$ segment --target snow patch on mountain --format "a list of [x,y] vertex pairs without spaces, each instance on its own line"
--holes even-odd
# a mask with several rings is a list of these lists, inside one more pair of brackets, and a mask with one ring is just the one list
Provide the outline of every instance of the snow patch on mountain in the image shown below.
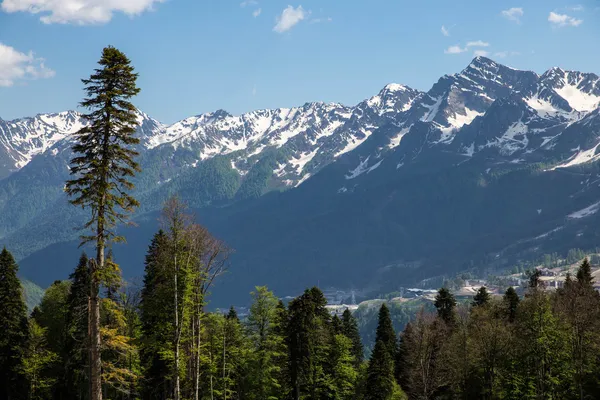
[[390,139],[390,143],[388,144],[388,148],[392,149],[398,146],[401,142],[401,141],[405,134],[409,132],[413,125],[408,126],[410,127],[403,128],[396,134],[392,137]]
[[600,143],[594,147],[590,149],[583,151],[577,150],[578,152],[570,159],[565,163],[555,166],[549,170],[554,170],[558,168],[565,168],[594,161],[598,160],[600,158],[600,154],[595,153],[600,145]]
[[298,159],[294,158],[291,159],[290,162],[298,172],[298,174],[302,172],[306,164],[307,164],[315,157],[319,150],[317,147],[314,151],[305,153],[301,153],[299,158]]
[[570,214],[568,216],[569,219],[578,219],[587,217],[592,215],[596,213],[600,208],[600,202],[597,202],[585,208]]

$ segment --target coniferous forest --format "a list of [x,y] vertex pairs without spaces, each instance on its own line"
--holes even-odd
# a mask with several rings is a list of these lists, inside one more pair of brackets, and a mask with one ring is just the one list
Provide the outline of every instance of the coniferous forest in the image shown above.
[[594,290],[590,264],[585,260],[574,277],[568,277],[563,288],[547,291],[537,273],[531,274],[529,286],[522,298],[512,287],[496,299],[483,286],[470,303],[458,302],[447,288],[440,289],[436,297],[434,314],[423,310],[400,332],[395,332],[387,305],[381,305],[374,343],[361,343],[357,321],[348,309],[340,316],[330,314],[324,294],[317,288],[308,289],[286,305],[265,287],[255,287],[248,315],[240,319],[233,307],[226,313],[207,311],[212,286],[227,269],[231,249],[199,224],[175,196],[165,203],[159,227],[147,249],[143,282],[137,286],[122,281],[119,266],[111,251],[112,243],[124,241],[116,230],[140,204],[129,193],[133,188],[131,180],[140,169],[135,160],[136,109],[130,101],[138,92],[137,76],[127,57],[114,47],[106,47],[94,73],[83,82],[87,96],[81,104],[91,124],[75,135],[70,179],[64,187],[73,205],[90,212],[81,243],[93,246],[95,253],[75,259],[70,280],[54,282],[46,291],[39,305],[28,313],[15,259],[6,248],[0,255],[0,399],[197,399],[291,399],[363,399],[367,400],[424,399],[600,399],[600,295]]

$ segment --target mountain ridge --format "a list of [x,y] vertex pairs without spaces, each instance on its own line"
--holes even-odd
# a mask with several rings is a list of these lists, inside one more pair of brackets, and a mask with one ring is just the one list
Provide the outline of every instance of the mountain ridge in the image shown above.
[[[432,265],[389,280],[411,282],[438,274],[449,273],[490,258],[490,265],[498,265],[495,254],[515,259],[541,251],[549,246],[589,245],[596,234],[590,224],[596,217],[594,205],[600,198],[595,182],[600,138],[600,109],[592,104],[600,97],[597,75],[553,69],[542,74],[510,68],[479,56],[459,73],[443,76],[426,93],[398,84],[388,84],[376,94],[353,106],[313,101],[297,107],[254,111],[235,116],[222,110],[190,117],[167,126],[143,114],[138,134],[142,138],[140,162],[144,172],[137,177],[135,195],[143,204],[136,217],[144,232],[126,231],[141,255],[149,234],[156,228],[155,215],[164,200],[177,192],[211,230],[240,250],[232,263],[240,276],[232,287],[247,292],[243,285],[257,278],[292,291],[296,284],[308,285],[319,274],[325,282],[356,286],[370,275],[380,276],[388,265]],[[68,174],[69,141],[61,139],[32,158],[30,162],[0,181],[0,240],[15,250],[31,275],[50,248],[72,248],[77,234],[64,226],[77,226],[82,214],[69,207],[61,187]],[[121,252],[128,276],[139,274],[142,258],[133,259]],[[304,269],[309,281],[290,268]],[[588,208],[583,218],[568,217]],[[295,282],[280,281],[286,275]],[[557,237],[567,238],[557,245]],[[448,253],[445,262],[439,256]]]

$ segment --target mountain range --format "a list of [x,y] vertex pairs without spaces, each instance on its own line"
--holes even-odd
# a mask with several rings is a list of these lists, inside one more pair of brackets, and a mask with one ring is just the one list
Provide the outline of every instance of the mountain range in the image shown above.
[[[459,271],[500,269],[544,253],[597,246],[600,173],[598,165],[600,138],[600,78],[594,74],[553,68],[542,74],[514,69],[478,56],[461,72],[441,77],[427,93],[398,84],[388,84],[377,94],[354,106],[315,102],[298,107],[255,111],[235,117],[223,110],[191,117],[167,126],[139,111],[139,161],[144,171],[136,178],[135,196],[143,203],[135,218],[138,228],[123,228],[129,244],[113,249],[127,279],[142,275],[144,250],[157,227],[157,213],[165,199],[176,193],[193,208],[199,220],[235,249],[229,273],[215,293],[229,300],[240,298],[257,284],[267,284],[281,294],[295,294],[304,287],[315,284],[375,291],[451,276]],[[24,276],[43,286],[66,277],[77,261],[77,228],[86,214],[68,205],[63,189],[71,156],[72,134],[87,123],[78,112],[70,111],[0,122],[0,239],[18,256]]]

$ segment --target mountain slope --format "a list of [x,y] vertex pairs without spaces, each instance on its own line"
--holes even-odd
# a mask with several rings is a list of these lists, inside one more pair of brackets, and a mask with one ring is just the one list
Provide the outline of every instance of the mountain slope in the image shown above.
[[[600,140],[599,78],[593,74],[552,69],[543,74],[509,68],[484,57],[477,57],[461,72],[443,77],[425,94],[397,84],[389,84],[376,95],[352,107],[339,104],[311,103],[289,109],[261,110],[234,117],[223,110],[189,118],[167,127],[140,113],[140,161],[144,171],[136,180],[136,195],[143,205],[136,216],[139,228],[124,231],[130,245],[114,249],[127,277],[140,275],[147,242],[157,227],[156,217],[163,201],[175,192],[193,207],[201,221],[236,249],[230,275],[224,280],[226,296],[247,292],[256,284],[267,284],[286,294],[313,284],[376,288],[386,285],[417,284],[420,280],[472,268],[500,268],[515,260],[531,258],[542,252],[594,245],[598,235],[595,229],[599,199],[597,152]],[[68,206],[61,187],[68,174],[69,142],[68,134],[0,182],[0,235],[22,260],[24,275],[47,285],[55,276],[64,277],[76,256],[76,232],[71,229],[83,216]],[[43,259],[57,258],[53,272],[41,270]]]

